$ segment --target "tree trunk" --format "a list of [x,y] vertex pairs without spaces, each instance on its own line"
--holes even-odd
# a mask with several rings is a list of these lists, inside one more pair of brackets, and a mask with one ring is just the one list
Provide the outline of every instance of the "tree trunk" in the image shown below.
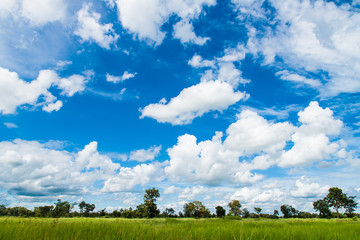
[[337,218],[339,218],[339,215],[338,208],[336,208]]

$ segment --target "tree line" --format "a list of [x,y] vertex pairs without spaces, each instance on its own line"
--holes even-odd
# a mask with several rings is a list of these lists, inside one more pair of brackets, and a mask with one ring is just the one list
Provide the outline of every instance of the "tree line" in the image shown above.
[[[33,211],[23,207],[15,207],[7,208],[3,205],[0,205],[0,216],[42,217],[106,217],[141,218],[152,218],[157,217],[174,218],[181,217],[210,218],[212,217],[234,219],[249,218],[268,218],[275,219],[279,218],[279,211],[275,209],[272,214],[262,213],[261,207],[254,207],[254,212],[250,212],[247,208],[243,208],[239,200],[233,200],[227,204],[228,214],[223,206],[216,206],[214,214],[200,201],[195,201],[184,204],[183,209],[176,214],[174,208],[167,208],[161,213],[157,206],[156,201],[160,196],[159,190],[154,188],[145,190],[144,202],[134,208],[115,210],[109,214],[106,209],[102,209],[94,213],[95,204],[87,203],[83,201],[79,203],[72,203],[59,199],[52,205],[35,207]],[[304,212],[297,210],[290,205],[284,204],[279,207],[283,218],[306,218],[357,217],[354,210],[358,207],[355,201],[356,196],[347,196],[340,188],[334,187],[329,189],[328,194],[322,199],[313,202],[313,207],[317,213]],[[75,206],[79,206],[79,211],[71,211]],[[338,213],[341,208],[346,209],[344,214]],[[331,213],[331,208],[336,211]]]

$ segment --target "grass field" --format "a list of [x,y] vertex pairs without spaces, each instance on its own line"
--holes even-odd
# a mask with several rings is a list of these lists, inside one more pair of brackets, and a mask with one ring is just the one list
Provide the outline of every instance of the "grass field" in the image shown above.
[[0,240],[10,239],[13,240],[17,239],[32,240],[49,239],[53,240],[60,239],[82,239],[86,240],[99,239],[191,239],[297,239],[305,240],[306,239],[327,239],[331,240],[340,239],[360,239],[360,222],[349,219],[333,219],[329,220],[313,219],[290,219],[268,220],[264,219],[256,220],[252,219],[240,220],[208,219],[99,219],[87,219],[83,218],[71,219],[7,218],[0,218]]

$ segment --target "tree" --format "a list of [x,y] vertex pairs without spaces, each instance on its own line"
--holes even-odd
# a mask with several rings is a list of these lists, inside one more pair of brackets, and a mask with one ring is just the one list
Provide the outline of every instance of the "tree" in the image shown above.
[[54,206],[52,205],[48,206],[43,206],[35,207],[34,210],[36,216],[41,217],[50,217],[52,213],[53,209],[54,211]]
[[67,201],[61,201],[61,199],[58,199],[56,203],[54,203],[55,205],[55,209],[54,207],[53,213],[52,211],[54,217],[63,217],[69,214],[69,213],[73,206]]
[[165,211],[163,211],[162,215],[165,217],[175,217],[175,210],[172,208],[166,208]]
[[214,209],[216,209],[216,216],[220,218],[224,216],[225,216],[226,212],[226,211],[222,206],[218,206]]
[[244,208],[242,211],[242,217],[244,218],[248,218],[250,215],[250,213],[247,208]]
[[156,202],[156,198],[159,198],[160,196],[159,190],[154,188],[150,189],[145,190],[144,200],[145,210],[145,217],[152,218],[159,215],[160,211],[157,208]]
[[259,215],[262,210],[262,209],[258,207],[254,207],[254,211]]
[[0,205],[0,216],[5,215],[7,215],[7,207],[6,209],[5,205]]
[[83,202],[79,203],[80,213],[85,216],[88,217],[90,212],[92,212],[95,208],[96,207],[95,204],[85,203],[87,202],[81,201]]
[[285,204],[281,206],[280,209],[284,216],[284,218],[290,218],[295,216],[296,214],[297,216],[298,211],[299,210],[297,210],[291,206]]
[[234,200],[228,203],[229,211],[229,215],[236,216],[240,216],[241,214],[241,206],[242,206],[240,202],[238,200]]
[[329,191],[327,195],[324,200],[328,202],[329,206],[334,208],[336,210],[337,218],[339,218],[339,208],[341,208],[345,206],[346,198],[347,200],[346,194],[343,193],[341,188],[333,187],[328,190]]
[[186,203],[185,202],[184,209],[184,216],[187,217],[194,217],[198,218],[203,217],[209,217],[210,215],[210,210],[205,207],[202,203],[201,201],[192,201],[194,202]]
[[327,201],[323,199],[321,199],[314,202],[313,203],[313,207],[315,211],[319,211],[319,216],[322,217],[327,217],[331,216],[331,213],[329,205]]
[[353,196],[348,196],[350,197],[347,197],[344,204],[344,208],[345,208],[347,213],[350,215],[352,215],[352,214],[355,210],[357,207],[357,203],[353,200],[357,197]]
[[279,214],[278,210],[274,210],[273,214],[274,216],[278,216]]

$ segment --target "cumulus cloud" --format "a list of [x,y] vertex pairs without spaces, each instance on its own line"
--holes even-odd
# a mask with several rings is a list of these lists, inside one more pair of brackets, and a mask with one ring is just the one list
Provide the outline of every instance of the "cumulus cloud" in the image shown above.
[[199,185],[200,186],[195,186],[191,188],[187,187],[184,189],[182,191],[178,196],[179,199],[182,199],[187,201],[191,201],[196,200],[196,196],[197,197],[200,195],[207,193],[209,189],[208,189],[204,187]]
[[[237,121],[229,126],[226,131],[226,137],[223,141],[223,132],[217,132],[212,139],[198,142],[195,136],[186,134],[179,137],[177,144],[167,150],[170,160],[165,168],[165,172],[171,181],[185,181],[213,185],[218,185],[224,183],[244,183],[251,184],[263,179],[262,175],[253,170],[265,170],[273,166],[288,167],[309,166],[313,163],[332,158],[338,158],[346,152],[343,141],[333,140],[329,137],[337,137],[343,125],[340,120],[334,119],[332,111],[327,108],[323,109],[315,102],[311,102],[307,108],[298,114],[301,125],[297,127],[287,122],[274,123],[267,120],[250,110],[243,110],[237,117]],[[256,201],[261,201],[270,195],[265,193]]]
[[155,157],[157,157],[160,152],[162,147],[160,146],[153,146],[148,149],[141,149],[134,151],[131,152],[129,156],[129,160],[134,161],[143,162],[147,161],[151,161],[155,159]]
[[116,83],[122,82],[131,78],[136,77],[134,76],[138,73],[130,73],[127,71],[125,71],[122,76],[114,76],[107,73],[106,76],[106,81]]
[[226,56],[232,56],[240,52],[235,49],[232,53],[223,55],[226,60],[219,59],[217,60],[203,60],[201,56],[195,54],[187,63],[195,68],[206,67],[214,68],[207,71],[202,75],[200,83],[189,87],[182,90],[179,95],[173,98],[167,103],[166,99],[161,99],[159,103],[151,104],[139,110],[142,112],[141,118],[148,117],[155,119],[161,123],[169,122],[173,125],[190,124],[194,118],[199,117],[208,112],[213,111],[221,111],[226,109],[230,106],[241,100],[247,100],[250,95],[236,90],[240,84],[245,84],[251,81],[242,78],[242,72],[236,68],[232,60],[239,61],[243,59],[238,57],[226,59]]
[[234,200],[238,200],[242,202],[251,203],[262,203],[270,201],[281,201],[282,197],[284,196],[284,192],[283,192],[279,189],[272,189],[261,191],[260,190],[260,189],[244,187],[234,193],[230,198],[230,199]]
[[180,92],[178,96],[171,99],[169,103],[163,100],[155,104],[151,104],[140,110],[142,114],[140,118],[149,117],[156,119],[158,122],[163,123],[168,122],[174,125],[178,125],[191,123],[194,118],[201,116],[205,113],[215,110],[221,111],[226,109],[229,106],[245,98],[246,96],[245,92],[234,91],[233,87],[228,83],[217,80],[213,81],[200,82],[199,84],[186,88]]
[[16,18],[24,18],[30,21],[34,25],[38,26],[46,24],[51,22],[58,21],[62,21],[66,16],[67,4],[62,0],[51,0],[53,1],[45,0],[2,0],[0,4],[0,17],[5,17],[12,16]]
[[0,186],[10,192],[20,195],[32,196],[63,195],[74,195],[83,194],[95,181],[106,179],[113,175],[120,165],[112,162],[110,158],[104,155],[99,154],[97,150],[97,142],[92,142],[87,145],[79,153],[74,153],[63,150],[56,150],[49,148],[44,144],[34,141],[28,141],[17,139],[11,142],[6,141],[0,142],[0,167],[2,173],[0,177]]
[[207,37],[200,37],[195,35],[194,30],[192,23],[191,23],[187,20],[182,20],[180,21],[174,25],[174,30],[173,37],[178,39],[180,40],[182,44],[189,43],[191,43],[199,45],[203,45],[211,38]]
[[134,189],[137,185],[144,186],[151,181],[154,182],[163,180],[163,170],[160,163],[156,163],[154,164],[145,164],[137,165],[133,168],[121,167],[119,173],[115,176],[106,180],[103,187],[102,192],[115,192],[130,191]]
[[[360,74],[359,60],[360,56],[360,46],[356,43],[360,37],[360,15],[358,11],[354,11],[350,5],[337,6],[333,2],[323,1],[311,1],[287,0],[285,1],[273,0],[269,3],[274,7],[275,11],[276,26],[274,26],[274,31],[269,28],[256,28],[252,23],[248,23],[249,34],[248,49],[256,56],[259,52],[264,58],[264,64],[272,64],[276,62],[276,57],[280,58],[288,69],[300,70],[315,74],[322,72],[327,72],[326,77],[320,76],[323,85],[316,79],[306,79],[298,75],[281,75],[284,80],[302,82],[311,87],[318,89],[323,97],[333,96],[343,92],[346,93],[352,93],[360,91],[360,83],[357,76]],[[263,18],[267,18],[266,14],[255,14],[261,12],[261,5],[256,5],[256,9],[254,16],[259,17],[261,22]],[[254,6],[246,6],[242,5],[240,12]]]
[[294,197],[300,197],[304,198],[315,197],[324,196],[330,187],[329,185],[321,187],[319,183],[317,183],[311,182],[311,180],[305,176],[302,176],[300,179],[296,180],[296,184],[295,182],[296,189],[290,192],[290,194]]
[[71,97],[76,93],[84,90],[87,79],[85,76],[79,75],[73,75],[68,78],[60,78],[54,70],[41,70],[37,78],[30,82],[25,81],[19,78],[18,74],[14,72],[10,72],[8,69],[0,68],[0,112],[3,114],[11,114],[15,113],[17,107],[25,105],[42,106],[44,111],[50,112],[59,110],[62,106],[62,102],[58,100],[49,90],[51,87],[56,86],[62,90],[62,95]]
[[292,141],[294,144],[290,150],[284,152],[280,159],[279,165],[283,167],[306,165],[322,160],[329,159],[334,154],[341,150],[341,143],[337,142],[331,141],[329,137],[338,135],[342,129],[343,125],[342,120],[334,119],[332,111],[328,108],[324,109],[319,106],[317,102],[311,102],[307,108],[303,111],[298,113],[299,117],[299,120],[302,124],[292,136]]
[[159,45],[163,40],[166,34],[161,30],[161,26],[168,20],[171,15],[175,14],[182,19],[175,25],[174,35],[183,42],[190,42],[202,45],[204,40],[206,43],[206,38],[197,37],[193,31],[192,25],[188,21],[198,18],[202,11],[203,6],[212,6],[216,4],[216,0],[200,0],[196,1],[174,0],[166,1],[156,0],[152,1],[142,0],[115,0],[118,11],[118,16],[124,28],[128,29],[131,32],[136,34],[139,39],[147,39],[152,41]]
[[42,25],[49,22],[59,21],[64,19],[66,15],[66,10],[67,6],[63,0],[22,0],[21,12],[22,16],[28,18],[33,24],[38,25]]
[[116,42],[119,37],[114,31],[111,24],[101,24],[100,19],[101,15],[94,11],[90,11],[90,4],[84,4],[81,10],[77,12],[78,23],[78,27],[74,33],[81,37],[82,41],[93,41],[101,47],[106,49],[110,49],[110,46],[116,43]]

